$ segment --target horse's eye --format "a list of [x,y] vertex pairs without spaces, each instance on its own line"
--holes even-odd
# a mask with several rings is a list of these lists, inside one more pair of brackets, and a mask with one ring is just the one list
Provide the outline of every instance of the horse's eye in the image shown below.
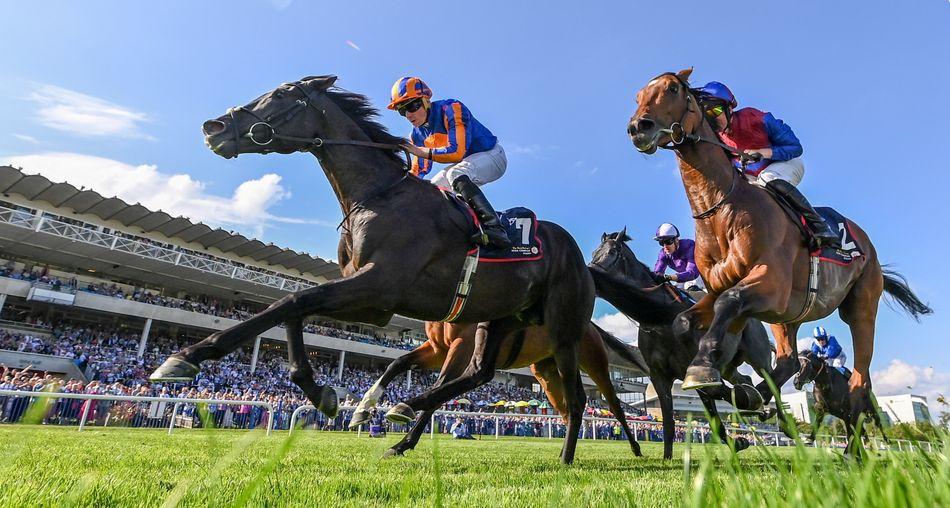
[[283,98],[284,94],[284,92],[279,90],[280,91],[275,92],[274,96],[279,99]]
[[667,88],[668,92],[669,92],[673,94],[677,94],[679,90],[679,86],[675,84],[672,84]]

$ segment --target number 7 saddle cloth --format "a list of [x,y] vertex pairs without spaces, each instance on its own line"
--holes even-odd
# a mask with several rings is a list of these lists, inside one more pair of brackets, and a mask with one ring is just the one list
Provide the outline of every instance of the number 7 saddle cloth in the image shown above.
[[[541,240],[538,236],[538,219],[532,210],[522,207],[515,207],[496,213],[512,244],[510,248],[505,249],[496,247],[491,245],[487,246],[481,245],[474,247],[468,254],[474,254],[474,250],[478,249],[478,261],[488,263],[533,261],[540,260],[543,256],[543,246]],[[478,233],[481,229],[480,222],[471,207],[452,192],[442,189],[452,203],[462,210],[467,219],[471,233]]]

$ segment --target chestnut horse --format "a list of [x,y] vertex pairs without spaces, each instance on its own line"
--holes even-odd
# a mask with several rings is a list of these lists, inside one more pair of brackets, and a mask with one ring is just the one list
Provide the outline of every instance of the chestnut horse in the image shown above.
[[[688,370],[682,387],[689,390],[721,383],[722,359],[733,356],[722,339],[728,331],[740,330],[750,316],[771,324],[777,351],[777,364],[773,373],[775,385],[780,388],[798,369],[796,335],[801,324],[826,317],[836,309],[851,329],[855,355],[854,373],[849,385],[852,420],[864,413],[864,402],[871,387],[868,371],[872,356],[876,315],[880,298],[885,290],[914,318],[933,311],[918,299],[899,274],[883,270],[867,233],[849,220],[846,229],[855,243],[863,248],[863,255],[846,266],[822,262],[818,265],[818,298],[808,298],[811,254],[799,229],[776,200],[764,190],[751,184],[735,170],[688,84],[692,68],[678,73],[665,73],[651,80],[637,95],[638,108],[628,124],[628,132],[637,150],[651,155],[659,146],[674,148],[692,213],[696,219],[696,263],[710,294],[677,318],[676,326],[681,332],[693,327],[704,331],[699,350]],[[772,397],[766,381],[758,387],[767,401]]]
[[[440,370],[439,380],[451,379],[458,376],[468,364],[474,349],[475,327],[436,322],[426,322],[427,341],[417,348],[393,361],[383,374],[362,398],[349,424],[352,429],[369,420],[370,411],[382,396],[385,388],[396,376],[411,369],[422,368]],[[634,455],[641,456],[640,448],[626,420],[625,414],[610,378],[609,363],[622,364],[647,376],[648,370],[638,348],[626,344],[593,323],[589,323],[580,345],[579,354],[580,368],[589,375],[605,398],[610,409],[626,433]],[[499,368],[518,368],[529,366],[541,385],[554,408],[564,417],[567,413],[564,382],[558,373],[545,326],[534,326],[509,335],[503,342],[499,356]],[[402,440],[387,451],[386,455],[400,455],[415,447],[434,411],[427,411],[417,417],[415,426]],[[391,411],[386,417],[401,424],[410,421],[397,411]]]

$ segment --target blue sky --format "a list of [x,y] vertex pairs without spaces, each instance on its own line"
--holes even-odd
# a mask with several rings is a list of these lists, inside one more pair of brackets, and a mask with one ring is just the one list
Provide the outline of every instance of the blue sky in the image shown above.
[[[589,256],[603,232],[627,227],[640,258],[654,260],[657,247],[649,239],[658,222],[673,221],[689,236],[692,223],[672,154],[640,155],[624,132],[637,90],[656,74],[695,65],[694,83],[716,79],[730,84],[742,104],[773,112],[792,126],[804,144],[807,173],[801,188],[816,204],[834,205],[869,231],[882,260],[895,265],[937,312],[918,324],[882,305],[873,370],[879,391],[950,392],[947,297],[950,280],[943,255],[949,244],[942,206],[950,180],[940,149],[947,147],[945,85],[950,79],[950,2],[676,2],[607,2],[592,8],[571,2],[481,2],[476,8],[457,3],[318,2],[246,0],[237,2],[5,2],[0,55],[0,161],[16,161],[31,170],[251,234],[279,244],[334,259],[340,210],[325,179],[310,156],[248,156],[229,161],[214,156],[202,143],[200,123],[281,83],[312,74],[337,74],[341,86],[367,95],[382,108],[394,79],[408,74],[423,76],[438,96],[459,98],[498,136],[510,156],[507,176],[485,189],[498,208],[523,204],[568,228]],[[850,351],[850,333],[835,316],[822,321]],[[408,124],[394,113],[383,110],[382,121],[396,133],[408,134]],[[600,303],[596,314],[608,322],[613,309]]]

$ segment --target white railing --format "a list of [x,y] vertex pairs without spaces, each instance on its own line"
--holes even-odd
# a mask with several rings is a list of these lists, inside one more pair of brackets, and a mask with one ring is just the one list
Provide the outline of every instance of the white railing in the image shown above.
[[21,210],[16,210],[0,206],[0,222],[100,247],[132,254],[146,258],[181,266],[291,292],[307,289],[316,286],[308,282],[288,278],[276,272],[251,270],[234,265],[223,260],[212,259],[155,245],[149,243],[56,220],[46,216],[41,217]]
[[[527,420],[531,421],[546,420],[547,436],[550,439],[554,437],[554,425],[564,424],[561,415],[544,415],[528,414],[471,412],[438,410],[434,414],[430,423],[430,435],[435,435],[435,421],[437,417],[445,416],[454,417],[489,419],[493,420],[496,440],[501,436],[501,422],[508,420]],[[784,441],[790,441],[782,433],[774,431],[743,429],[730,429],[726,431],[731,435],[750,435],[757,444],[773,444],[777,446]],[[612,418],[596,417],[584,417],[585,424],[581,426],[581,439],[598,439],[597,428],[606,425],[612,427],[616,420]],[[709,428],[693,423],[683,424],[677,423],[674,428],[686,432],[698,432],[700,442],[705,443],[707,439],[705,435],[711,432]],[[649,423],[633,420],[627,420],[634,434],[638,436],[643,425],[649,442],[649,430],[646,426],[654,427],[659,424],[653,422]],[[303,405],[294,410],[290,419],[290,433],[296,428],[296,423],[301,413],[316,409],[311,405]],[[340,407],[340,411],[353,411],[356,407]],[[362,431],[362,424],[358,430]]]
[[[14,397],[35,399],[39,398],[56,399],[73,399],[87,401],[132,402],[149,402],[174,404],[172,412],[169,418],[168,433],[172,434],[179,411],[184,404],[205,405],[226,405],[230,406],[241,405],[255,406],[265,408],[267,415],[266,434],[270,434],[273,428],[275,416],[273,407],[270,403],[258,401],[180,398],[168,397],[130,396],[87,394],[52,392],[43,391],[39,392],[7,390],[0,390],[0,397]],[[78,430],[82,431],[86,425],[92,403],[84,404],[79,419]],[[30,400],[29,406],[36,401]],[[26,408],[25,413],[30,410]]]
[[[495,440],[501,437],[501,422],[509,420],[527,420],[531,421],[546,420],[547,439],[554,439],[554,425],[564,425],[561,415],[543,415],[508,413],[489,413],[437,410],[429,423],[429,435],[434,437],[436,430],[436,418],[441,416],[487,419],[493,420]],[[731,428],[727,427],[727,432],[730,436],[751,438],[751,442],[757,445],[786,446],[793,444],[792,440],[779,431],[753,429]],[[924,441],[914,441],[891,438],[889,446],[879,437],[871,436],[866,438],[870,445],[879,450],[896,449],[900,451],[912,451],[917,450],[933,452],[935,443]],[[595,417],[585,417],[581,430],[581,439],[598,439],[597,427],[608,426],[612,428],[616,420],[611,418]],[[692,422],[675,424],[675,429],[686,434],[698,435],[699,443],[706,443],[713,432],[709,427]],[[810,444],[814,447],[845,448],[847,443],[846,436],[818,435],[816,441]],[[645,422],[634,420],[627,420],[635,436],[639,436],[643,425],[645,441],[651,441],[650,431],[663,424],[656,422]],[[289,429],[291,433],[296,429],[298,420],[301,414],[316,409],[311,405],[304,405],[296,408],[291,415]],[[353,411],[356,407],[339,407],[340,412]],[[363,424],[357,430],[358,434],[362,432]],[[937,443],[937,447],[942,447],[942,443]]]

